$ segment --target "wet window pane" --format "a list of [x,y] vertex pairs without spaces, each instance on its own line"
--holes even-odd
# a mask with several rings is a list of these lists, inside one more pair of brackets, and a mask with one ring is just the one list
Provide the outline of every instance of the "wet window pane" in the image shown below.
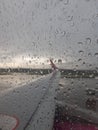
[[0,3],[0,130],[8,130],[12,129],[19,130],[25,129],[24,130],[30,129],[39,130],[68,130],[72,129],[74,130],[78,129],[85,130],[89,129],[98,130],[98,28],[98,1],[96,0],[28,0],[29,1],[21,0],[1,0]]

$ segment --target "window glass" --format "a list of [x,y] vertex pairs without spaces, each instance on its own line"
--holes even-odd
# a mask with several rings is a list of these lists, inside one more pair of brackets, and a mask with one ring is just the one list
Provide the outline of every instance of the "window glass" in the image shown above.
[[8,117],[3,117],[10,121],[14,119],[10,118],[14,116],[19,119],[19,125],[15,128],[10,129],[25,129],[23,130],[30,129],[40,130],[51,129],[58,130],[81,129],[98,129],[98,1],[96,0],[27,0],[29,1],[23,0],[1,0],[0,3],[0,115],[0,130],[6,129],[2,123],[2,115],[8,115]]

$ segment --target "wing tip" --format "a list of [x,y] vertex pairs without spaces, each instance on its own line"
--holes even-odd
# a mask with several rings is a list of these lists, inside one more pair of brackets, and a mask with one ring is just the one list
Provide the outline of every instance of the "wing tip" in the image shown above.
[[55,70],[59,68],[54,64],[52,59],[50,59],[50,64],[53,70]]

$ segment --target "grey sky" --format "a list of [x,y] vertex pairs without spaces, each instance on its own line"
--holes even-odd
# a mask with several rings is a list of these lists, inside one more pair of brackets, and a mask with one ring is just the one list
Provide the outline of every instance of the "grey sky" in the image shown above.
[[17,65],[23,67],[27,66],[30,67],[38,60],[37,64],[46,60],[51,57],[57,59],[62,59],[67,64],[72,63],[81,66],[84,62],[90,66],[94,67],[98,65],[98,54],[97,56],[98,50],[98,0],[18,0],[20,1],[14,0],[0,0],[0,66],[13,66]]

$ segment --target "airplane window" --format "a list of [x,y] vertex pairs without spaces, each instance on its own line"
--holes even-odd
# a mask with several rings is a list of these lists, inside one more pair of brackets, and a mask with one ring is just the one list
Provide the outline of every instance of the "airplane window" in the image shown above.
[[[16,130],[34,130],[71,130],[69,129],[78,130],[85,130],[89,129],[94,130],[98,130],[98,0],[26,0],[5,0],[1,0],[0,3],[0,130],[7,130],[10,128]],[[17,117],[17,119],[12,118],[10,117]],[[18,123],[16,126],[16,119]],[[16,128],[11,128],[14,126]]]

